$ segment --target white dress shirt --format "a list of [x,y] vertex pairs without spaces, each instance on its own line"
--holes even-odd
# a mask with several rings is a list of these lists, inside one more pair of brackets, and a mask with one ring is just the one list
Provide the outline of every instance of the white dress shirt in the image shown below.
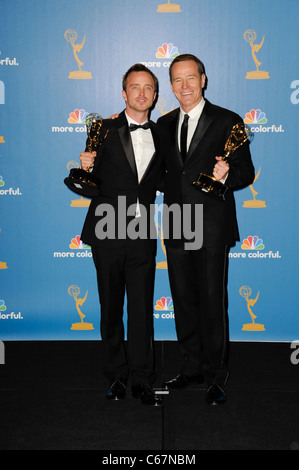
[[189,115],[188,125],[187,144],[187,151],[188,151],[190,143],[198,123],[198,121],[202,113],[203,107],[204,109],[205,102],[204,98],[202,98],[199,104],[194,107],[190,112],[186,113],[181,109],[180,110],[179,120],[178,131],[178,136],[179,150],[180,148],[180,137],[181,127],[184,117],[185,113]]
[[[155,150],[152,134],[150,129],[142,129],[140,128],[129,133],[131,136],[137,170],[138,178],[138,182],[140,182],[153,155]],[[142,123],[139,123],[130,118],[126,112],[125,114],[129,124],[139,124],[143,125],[146,121]],[[137,199],[136,213],[135,217],[140,217],[140,211],[139,202]]]

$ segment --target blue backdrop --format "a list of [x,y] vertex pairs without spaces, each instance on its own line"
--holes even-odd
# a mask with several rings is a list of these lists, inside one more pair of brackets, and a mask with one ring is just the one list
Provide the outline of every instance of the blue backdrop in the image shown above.
[[[297,205],[299,79],[298,32],[299,0],[164,0],[13,0],[2,0],[0,4],[1,29],[0,42],[0,244],[0,340],[92,340],[100,338],[99,326],[100,318],[95,272],[89,247],[82,245],[80,235],[89,202],[73,193],[62,183],[70,168],[77,165],[86,140],[85,113],[100,112],[104,118],[125,108],[121,93],[121,82],[124,72],[134,63],[143,62],[158,76],[161,96],[152,116],[154,120],[178,105],[169,85],[168,69],[174,55],[189,52],[200,57],[205,65],[208,78],[207,98],[213,103],[237,111],[252,128],[255,137],[251,149],[257,177],[252,186],[235,193],[241,240],[231,251],[229,270],[229,312],[231,341],[291,341],[299,337],[296,284],[298,259],[296,236],[298,230]],[[175,340],[174,316],[163,243],[159,241],[158,245],[154,316],[156,339]],[[162,203],[163,197],[157,194],[157,204]],[[82,324],[78,311],[86,315]]]

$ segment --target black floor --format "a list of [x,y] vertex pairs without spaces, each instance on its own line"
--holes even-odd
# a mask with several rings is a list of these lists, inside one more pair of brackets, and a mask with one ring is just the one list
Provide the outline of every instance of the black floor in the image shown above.
[[[0,365],[0,450],[88,450],[119,451],[183,452],[205,450],[299,450],[299,365],[293,365],[290,359],[292,351],[289,343],[230,343],[230,379],[228,383],[228,401],[224,406],[214,407],[206,404],[204,386],[193,386],[186,390],[173,392],[164,396],[164,407],[148,408],[131,397],[130,392],[124,401],[110,402],[104,398],[107,383],[101,372],[102,351],[100,342],[5,342],[5,365]],[[156,342],[158,376],[157,386],[165,379],[176,375],[179,355],[176,342]]]

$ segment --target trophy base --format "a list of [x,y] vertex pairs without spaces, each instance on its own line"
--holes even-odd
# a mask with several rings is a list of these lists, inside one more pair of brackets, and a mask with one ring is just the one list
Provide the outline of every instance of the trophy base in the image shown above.
[[203,192],[208,195],[220,201],[225,201],[225,195],[228,188],[224,184],[212,177],[201,173],[198,177],[197,180],[192,183],[193,187],[199,191]]
[[76,199],[72,200],[70,206],[73,207],[89,207],[90,205],[90,200],[88,199],[84,199],[81,195],[81,197],[80,199]]
[[160,4],[158,7],[157,12],[171,13],[172,12],[181,12],[181,10],[180,5],[165,3],[167,4]]
[[156,267],[156,269],[168,269],[168,266],[167,261],[160,261],[162,262],[157,262]]
[[100,190],[99,188],[100,184],[100,180],[91,173],[77,168],[71,169],[68,177],[63,180],[66,186],[74,192],[80,195],[91,198],[100,195]]
[[76,323],[72,324],[71,330],[89,330],[94,330],[94,327],[92,323],[88,323],[80,322],[81,323]]
[[252,200],[244,201],[243,206],[243,207],[250,208],[262,208],[266,207],[266,205],[265,201],[260,200],[256,200],[254,199]]
[[269,73],[265,71],[251,71],[253,72],[248,72],[246,76],[246,79],[269,79]]
[[244,324],[242,330],[249,331],[265,331],[264,325],[262,324],[250,323],[248,324]]
[[92,79],[92,76],[90,72],[86,71],[82,71],[78,70],[80,71],[74,71],[70,72],[68,78],[71,79]]

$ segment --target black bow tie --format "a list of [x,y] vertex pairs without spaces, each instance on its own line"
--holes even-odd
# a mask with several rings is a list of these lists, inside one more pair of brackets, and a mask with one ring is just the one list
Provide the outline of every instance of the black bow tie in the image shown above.
[[146,123],[142,125],[130,124],[129,128],[130,132],[134,131],[140,128],[145,129],[145,130],[150,128],[150,124],[151,123],[147,122]]

